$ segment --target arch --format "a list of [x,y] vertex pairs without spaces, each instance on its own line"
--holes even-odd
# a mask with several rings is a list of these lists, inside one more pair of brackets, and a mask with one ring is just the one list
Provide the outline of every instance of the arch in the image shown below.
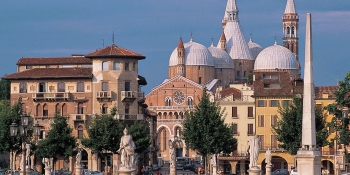
[[[162,126],[161,126],[157,128],[158,138],[158,143],[160,148],[160,152],[161,151],[167,150],[168,142],[168,138],[170,138],[170,132],[169,128],[165,125],[164,125]],[[169,132],[169,134],[166,133]]]
[[67,105],[64,103],[61,108],[61,116],[66,116],[67,114]]
[[167,116],[167,112],[164,112],[163,115],[165,118]]
[[193,106],[193,97],[192,96],[188,96],[187,100],[187,104],[190,106]]
[[323,160],[322,159],[321,164],[322,171],[326,173],[328,171],[327,175],[328,174],[333,174],[335,173],[334,166],[333,162],[329,160]]
[[[278,156],[272,156],[271,160],[272,168],[271,167],[271,172],[275,171],[277,169],[288,169],[288,164],[286,160],[282,157]],[[266,167],[265,158],[261,163],[261,170],[264,172],[266,172]]]
[[77,131],[77,137],[78,139],[82,139],[84,137],[83,133],[84,127],[83,125],[78,125],[76,129]]
[[157,128],[157,132],[158,132],[164,127],[165,129],[166,127],[169,132],[171,136],[171,129],[166,125],[161,125]]
[[175,136],[175,132],[176,128],[180,127],[181,129],[182,130],[183,130],[183,126],[180,124],[175,124],[172,129],[172,134],[173,132]]
[[81,156],[81,167],[82,165],[83,169],[87,169],[88,167],[88,159],[89,155],[87,151],[84,149],[82,149]]
[[61,106],[58,102],[55,106],[55,116],[56,114],[61,115]]
[[48,105],[45,103],[43,106],[42,112],[43,116],[48,116]]
[[41,104],[37,104],[36,109],[36,114],[37,118],[38,116],[42,117],[42,109]]
[[165,100],[165,106],[171,106],[171,97],[166,97]]

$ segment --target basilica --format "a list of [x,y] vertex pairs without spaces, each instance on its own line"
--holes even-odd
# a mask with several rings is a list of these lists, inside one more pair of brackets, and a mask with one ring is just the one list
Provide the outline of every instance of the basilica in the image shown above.
[[[280,148],[271,127],[276,124],[279,118],[278,109],[279,104],[290,104],[294,93],[301,93],[303,80],[300,76],[299,50],[298,46],[299,18],[295,7],[294,0],[287,0],[284,13],[282,17],[281,26],[283,37],[282,46],[275,40],[274,44],[264,49],[251,38],[247,41],[239,21],[239,12],[236,0],[228,0],[223,19],[221,20],[222,30],[218,35],[220,39],[216,45],[212,42],[209,47],[196,42],[192,35],[187,43],[180,37],[176,48],[170,54],[168,69],[168,78],[152,89],[150,93],[145,96],[148,109],[157,113],[157,127],[159,151],[158,159],[169,161],[169,141],[180,137],[183,128],[184,112],[193,110],[195,105],[199,103],[203,88],[211,95],[211,99],[217,101],[221,107],[225,109],[225,122],[234,124],[235,128],[234,134],[238,141],[237,150],[230,156],[219,156],[220,166],[226,172],[236,173],[245,172],[248,168],[247,141],[255,135],[259,136],[261,143],[261,153],[258,159],[258,165],[265,170],[264,154],[267,149],[273,150],[273,169],[290,169],[295,166],[295,161],[292,155]],[[195,150],[191,150],[186,147],[185,141],[182,140],[180,147],[176,151],[176,157],[188,157],[194,160],[199,160],[200,156]],[[328,94],[326,99],[332,100],[335,87],[316,87],[319,94]],[[324,167],[330,166],[331,162],[324,162]],[[321,106],[331,102],[320,102]]]

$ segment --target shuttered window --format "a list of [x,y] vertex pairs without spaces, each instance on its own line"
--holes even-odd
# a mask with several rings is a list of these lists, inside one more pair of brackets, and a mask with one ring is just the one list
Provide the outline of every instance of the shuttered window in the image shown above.
[[264,127],[264,115],[259,115],[258,118],[258,127]]
[[238,117],[237,112],[237,107],[232,107],[232,118],[237,118]]
[[253,113],[253,107],[248,107],[248,117],[252,118],[253,116],[254,118]]

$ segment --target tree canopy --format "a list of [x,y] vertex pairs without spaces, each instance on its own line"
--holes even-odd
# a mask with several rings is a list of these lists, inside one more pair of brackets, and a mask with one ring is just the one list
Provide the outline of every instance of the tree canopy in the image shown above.
[[66,159],[73,155],[74,150],[75,151],[77,144],[76,145],[76,140],[72,135],[72,128],[70,128],[67,122],[67,118],[62,116],[57,115],[54,117],[54,121],[51,125],[51,129],[48,133],[48,134],[46,138],[38,142],[38,148],[36,152],[36,155],[41,158],[64,158]]
[[135,121],[133,125],[130,127],[129,132],[131,135],[136,146],[135,152],[140,154],[141,153],[149,147],[151,142],[151,138],[149,132],[146,128],[145,125],[137,121]]
[[204,88],[202,96],[199,100],[200,100],[199,104],[195,106],[195,110],[192,112],[187,111],[185,120],[183,122],[184,131],[183,132],[183,137],[189,149],[198,150],[202,154],[204,158],[209,154],[215,154],[222,153],[229,154],[237,149],[237,140],[235,139],[233,134],[234,132],[233,124],[228,124],[224,123],[224,112],[216,102],[211,102],[209,98],[209,94],[207,94],[207,90]]
[[[302,125],[303,103],[303,99],[295,95],[292,100],[292,104],[288,105],[280,105],[278,111],[281,117],[281,118],[276,125],[271,128],[276,135],[276,139],[280,142],[278,146],[288,151],[291,155],[296,155],[301,143],[302,137]],[[319,148],[328,144],[327,138],[329,134],[326,127],[325,115],[324,115],[322,110],[315,108],[315,115],[316,137],[316,144]]]
[[0,100],[9,100],[10,98],[10,86],[11,82],[9,80],[1,79],[0,82]]

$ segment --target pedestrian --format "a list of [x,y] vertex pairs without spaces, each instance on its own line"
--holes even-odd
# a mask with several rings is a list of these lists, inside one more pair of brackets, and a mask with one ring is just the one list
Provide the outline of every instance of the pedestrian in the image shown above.
[[160,170],[157,170],[156,173],[156,175],[160,175]]
[[141,174],[144,175],[145,173],[145,166],[143,166],[141,170]]
[[145,175],[149,175],[149,169],[147,165],[145,168]]

